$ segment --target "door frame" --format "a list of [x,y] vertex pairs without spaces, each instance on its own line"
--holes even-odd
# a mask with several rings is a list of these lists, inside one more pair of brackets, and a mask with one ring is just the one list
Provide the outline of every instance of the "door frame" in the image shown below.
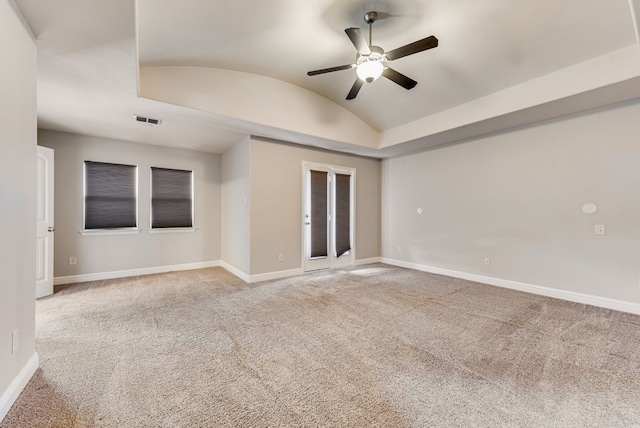
[[[301,241],[302,255],[301,265],[304,272],[350,265],[355,265],[356,247],[355,241],[356,235],[356,168],[306,161],[302,161],[302,196],[301,219]],[[308,257],[310,246],[308,220],[310,203],[309,182],[311,170],[327,172],[328,186],[327,185],[328,215],[327,235],[328,239],[328,257],[312,260]],[[335,202],[336,185],[335,174],[345,174],[351,176],[350,185],[350,236],[351,250],[340,257],[336,257],[334,237],[335,237]]]

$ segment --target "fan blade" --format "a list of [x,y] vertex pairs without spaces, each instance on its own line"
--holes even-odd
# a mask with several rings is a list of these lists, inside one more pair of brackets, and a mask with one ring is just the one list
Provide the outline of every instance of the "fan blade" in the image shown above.
[[390,51],[386,53],[386,57],[388,61],[391,61],[410,55],[433,48],[438,47],[438,39],[432,35],[428,37],[420,40],[406,45]]
[[356,80],[346,98],[347,100],[351,100],[355,98],[360,90],[364,82],[360,78],[356,78]]
[[351,27],[344,30],[349,38],[359,53],[367,55],[371,53],[369,46],[366,41],[366,40],[362,34],[361,29],[355,27]]
[[408,90],[409,90],[416,86],[417,82],[402,74],[390,68],[385,68],[382,74],[383,76]]
[[313,76],[326,73],[344,70],[354,68],[355,64],[347,64],[349,65],[344,65],[340,66],[317,70],[307,72],[308,77],[309,76]]

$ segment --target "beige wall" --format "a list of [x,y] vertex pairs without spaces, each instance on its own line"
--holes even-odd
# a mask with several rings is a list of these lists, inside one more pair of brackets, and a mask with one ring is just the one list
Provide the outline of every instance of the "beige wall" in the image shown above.
[[[383,161],[383,256],[391,259],[581,293],[640,303],[640,143],[640,104],[633,103],[550,122],[443,148]],[[593,216],[580,211],[585,203],[595,203],[599,209]],[[607,236],[594,236],[594,224],[606,224]],[[483,257],[491,257],[491,265],[485,267]],[[417,208],[423,208],[424,214],[417,214]]]
[[142,66],[139,70],[139,90],[142,97],[187,107],[229,118],[239,123],[250,123],[250,131],[273,138],[313,141],[334,146],[350,147],[354,145],[371,148],[377,147],[379,134],[360,118],[347,109],[316,93],[291,83],[254,73],[241,72],[228,69],[182,65],[178,66]]
[[[54,276],[59,277],[94,274],[221,260],[247,275],[302,268],[301,249],[302,161],[309,161],[356,168],[356,256],[359,260],[380,256],[380,196],[381,163],[376,160],[287,144],[248,138],[235,145],[222,155],[209,154],[44,130],[39,130],[39,144],[54,149],[56,158],[55,179],[55,203],[56,231]],[[139,183],[139,234],[85,236],[80,233],[83,226],[83,160],[133,164],[138,165]],[[149,233],[149,166],[193,169],[195,173],[196,209],[196,233]],[[77,257],[77,265],[69,265],[69,257]],[[279,253],[285,254],[285,262],[278,262]]]
[[232,266],[247,274],[250,270],[250,209],[251,204],[250,171],[250,142],[249,137],[228,149],[222,156],[222,260]]
[[[356,259],[360,260],[380,256],[380,196],[381,164],[379,160],[325,151],[289,144],[283,144],[251,138],[251,275],[302,268],[302,162],[306,161],[356,168]],[[278,258],[279,253],[284,254],[285,260],[279,263]]]
[[[0,50],[2,61],[0,68],[0,289],[0,420],[4,417],[5,405],[11,404],[9,387],[35,353],[35,286],[36,192],[36,46],[30,32],[23,25],[20,17],[8,1],[0,1]],[[13,354],[11,335],[14,330],[19,330],[19,349]]]
[[[59,277],[99,273],[173,265],[215,261],[220,259],[221,224],[220,213],[220,155],[98,138],[74,134],[39,130],[38,144],[55,149],[55,213],[56,223],[54,276]],[[83,164],[84,160],[130,164],[138,165],[138,204],[139,234],[84,236],[79,233],[83,228]],[[194,170],[195,208],[194,215],[196,231],[192,232],[149,233],[150,223],[150,166]],[[70,267],[68,259],[73,256],[77,257],[77,265]]]

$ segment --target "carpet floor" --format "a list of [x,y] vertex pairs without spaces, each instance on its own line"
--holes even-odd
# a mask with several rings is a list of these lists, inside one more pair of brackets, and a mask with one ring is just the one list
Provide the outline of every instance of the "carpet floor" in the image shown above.
[[283,427],[287,426],[376,427],[640,427],[640,320],[638,316],[380,264],[317,272],[281,280],[247,284],[220,268],[214,268],[60,286],[54,295],[36,302],[36,347],[40,357],[40,367],[0,426],[5,427]]

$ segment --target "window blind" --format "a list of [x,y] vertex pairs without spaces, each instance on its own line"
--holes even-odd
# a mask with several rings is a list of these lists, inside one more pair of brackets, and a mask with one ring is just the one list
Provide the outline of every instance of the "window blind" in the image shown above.
[[85,191],[84,228],[88,230],[93,229],[137,228],[136,172],[137,166],[130,165],[85,161]]
[[192,179],[193,171],[151,167],[152,186],[151,215],[151,228],[188,228],[193,227],[193,220]]
[[350,193],[351,187],[351,175],[345,174],[341,174],[335,173],[335,240],[336,256],[339,257],[351,250],[350,242],[351,234],[351,220],[350,216],[351,212],[351,197]]
[[327,246],[327,227],[328,223],[327,212],[327,172],[310,170],[311,177],[310,181],[311,215],[311,232],[311,251],[310,255],[312,258],[317,257],[325,257],[328,255]]

